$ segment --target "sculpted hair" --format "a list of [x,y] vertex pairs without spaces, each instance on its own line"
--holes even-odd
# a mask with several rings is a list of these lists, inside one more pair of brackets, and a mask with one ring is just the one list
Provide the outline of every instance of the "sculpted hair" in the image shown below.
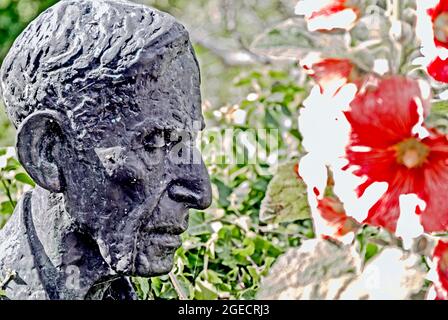
[[188,49],[194,55],[187,32],[183,26],[175,21],[173,17],[150,8],[125,1],[91,0],[63,0],[43,13],[27,27],[14,43],[0,70],[0,87],[8,116],[17,128],[27,116],[38,110],[48,109],[59,111],[64,114],[74,130],[86,130],[97,125],[98,119],[113,116],[114,106],[124,105],[132,111],[138,112],[137,106],[133,101],[133,92],[137,91],[151,81],[155,81],[164,68],[164,54],[168,49],[175,54],[168,54],[170,60]]

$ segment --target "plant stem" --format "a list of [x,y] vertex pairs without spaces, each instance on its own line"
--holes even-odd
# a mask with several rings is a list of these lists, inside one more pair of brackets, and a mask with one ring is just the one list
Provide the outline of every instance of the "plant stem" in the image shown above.
[[187,298],[182,290],[177,278],[173,273],[174,272],[170,272],[169,275],[169,277],[177,294],[179,298],[179,300],[187,300]]
[[0,177],[2,184],[5,190],[6,195],[13,208],[15,207],[15,204],[12,198],[9,187],[6,185],[5,180],[1,177]]
[[401,13],[402,5],[401,0],[392,0],[392,17],[394,21],[397,21],[401,19]]
[[401,18],[402,0],[387,0],[388,8],[387,13],[390,23],[391,27],[389,40],[390,46],[389,60],[390,70],[395,74],[399,73],[401,67],[403,63],[403,47],[399,40],[402,36],[402,25],[400,21]]

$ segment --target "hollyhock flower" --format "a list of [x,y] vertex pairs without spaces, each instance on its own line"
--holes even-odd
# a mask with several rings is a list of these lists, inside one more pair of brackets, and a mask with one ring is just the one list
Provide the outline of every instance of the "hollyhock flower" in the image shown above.
[[434,41],[437,46],[443,47],[448,49],[448,0],[440,0],[436,6],[428,10],[427,12],[431,18],[434,35]]
[[387,190],[375,204],[370,208],[366,222],[378,226],[382,226],[395,233],[400,215],[400,198],[404,195],[415,195],[425,203],[413,207],[413,214],[419,214],[421,224],[426,232],[443,231],[448,229],[448,208],[445,204],[448,191],[448,138],[434,130],[427,130],[423,125],[423,119],[430,113],[429,93],[422,89],[418,81],[397,76],[359,83],[357,95],[350,105],[350,110],[345,113],[351,127],[350,142],[346,151],[346,156],[349,163],[344,169],[351,169],[356,176],[364,178],[365,182],[360,184],[357,191],[360,197],[373,182],[386,182],[388,186]]
[[434,250],[433,260],[436,265],[436,269],[438,277],[437,281],[435,281],[434,285],[437,296],[436,299],[444,300],[448,300],[448,242],[444,241],[439,241],[439,242]]
[[295,13],[298,15],[304,15],[308,23],[308,29],[311,31],[320,31],[338,29],[350,29],[354,24],[358,18],[359,13],[359,9],[353,5],[351,0],[323,0],[319,1],[313,0],[303,0],[298,2],[295,9]]
[[428,72],[435,80],[446,83],[448,82],[448,0],[430,0],[426,1],[417,1],[417,25],[416,32],[421,41],[421,50],[423,57],[419,59],[422,65],[426,67]]
[[438,81],[446,83],[448,83],[448,60],[443,60],[439,57],[437,57],[434,61],[429,64],[427,68],[428,72],[431,76],[433,78]]
[[309,62],[302,62],[303,67],[307,72],[315,81],[320,86],[322,94],[326,91],[336,92],[340,88],[344,85],[351,81],[353,77],[354,67],[350,59],[325,58],[327,59],[321,59],[315,62],[307,63]]
[[337,198],[326,197],[318,201],[318,209],[322,217],[333,230],[331,233],[326,235],[327,236],[338,239],[345,236],[349,233],[357,230],[361,225],[352,218],[347,216],[344,209],[343,205]]
[[[428,10],[428,14],[429,14],[431,18],[434,35],[434,42],[437,47],[442,47],[448,49],[448,0],[442,0],[433,8]],[[448,83],[448,60],[440,58],[438,55],[427,67],[428,72],[434,79],[438,81]]]

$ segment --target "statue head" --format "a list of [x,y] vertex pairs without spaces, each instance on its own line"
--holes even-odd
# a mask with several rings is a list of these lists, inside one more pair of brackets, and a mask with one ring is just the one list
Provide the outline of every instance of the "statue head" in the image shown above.
[[25,169],[38,185],[54,194],[61,194],[64,207],[79,231],[89,237],[113,270],[124,275],[151,276],[166,273],[171,269],[175,250],[181,245],[180,236],[187,228],[189,208],[204,209],[211,204],[211,188],[207,171],[195,145],[196,134],[204,127],[201,108],[199,67],[186,30],[170,16],[153,9],[121,0],[64,0],[50,8],[31,23],[15,42],[3,64],[0,73],[0,85],[8,116],[17,128],[17,154]]

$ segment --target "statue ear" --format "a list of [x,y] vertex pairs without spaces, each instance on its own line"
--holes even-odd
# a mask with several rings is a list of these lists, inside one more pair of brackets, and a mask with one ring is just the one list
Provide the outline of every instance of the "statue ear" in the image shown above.
[[60,161],[62,145],[64,138],[62,127],[62,118],[58,112],[50,111],[38,111],[27,117],[18,128],[17,141],[17,149],[18,157],[24,168],[34,181],[42,187],[52,192],[58,193],[63,191],[64,187],[62,172],[59,165]]

